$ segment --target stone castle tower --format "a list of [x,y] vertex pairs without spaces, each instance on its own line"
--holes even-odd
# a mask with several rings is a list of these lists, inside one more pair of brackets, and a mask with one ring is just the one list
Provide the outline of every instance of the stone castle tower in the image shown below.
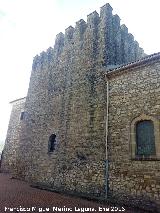
[[[65,30],[65,34],[59,33],[56,38],[54,48],[50,48],[34,58],[30,82],[27,96],[23,108],[24,99],[17,102],[13,103],[16,108],[16,112],[10,122],[13,126],[12,120],[18,119],[16,123],[19,126],[11,129],[18,129],[18,133],[8,132],[7,141],[4,151],[7,150],[8,143],[8,150],[12,150],[12,154],[8,152],[4,156],[4,166],[5,170],[11,170],[16,176],[40,183],[46,183],[54,187],[60,187],[66,190],[77,190],[84,193],[103,194],[104,188],[105,144],[106,100],[106,85],[104,77],[103,67],[121,65],[138,59],[143,56],[143,51],[135,40],[132,34],[128,33],[128,28],[124,25],[120,25],[120,19],[118,15],[112,15],[112,8],[108,3],[100,9],[100,15],[95,11],[87,16],[87,23],[83,20],[77,21],[74,29],[71,25]],[[56,134],[56,147],[55,151],[50,153],[48,150],[48,142],[51,134]],[[16,143],[16,150],[9,146],[11,140]],[[24,120],[17,115],[25,111]],[[10,158],[15,160],[12,161],[8,164]],[[14,138],[16,134],[19,138]]]
[[18,129],[13,131],[8,130],[4,152],[2,166],[2,170],[7,171],[11,171],[15,177],[21,178],[38,184],[45,185],[55,190],[70,192],[87,196],[98,197],[105,197],[107,188],[106,178],[108,174],[105,172],[108,165],[106,162],[106,130],[107,108],[107,99],[105,75],[105,70],[114,67],[118,67],[130,62],[136,61],[144,56],[143,50],[135,40],[132,34],[128,33],[128,28],[124,25],[120,25],[120,19],[118,15],[113,15],[111,6],[107,4],[100,8],[100,15],[95,11],[87,16],[87,23],[83,20],[77,21],[74,29],[71,25],[65,30],[65,34],[59,33],[56,38],[54,48],[50,48],[34,58],[28,93],[26,99],[14,102],[17,122],[15,126],[12,126],[15,116],[11,117],[9,129]]

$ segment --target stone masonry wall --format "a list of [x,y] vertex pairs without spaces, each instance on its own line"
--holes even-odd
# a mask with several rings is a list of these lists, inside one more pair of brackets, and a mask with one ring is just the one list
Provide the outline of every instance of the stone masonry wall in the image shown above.
[[[106,107],[106,85],[103,71],[99,71],[99,67],[124,63],[135,60],[143,56],[142,50],[124,25],[120,26],[120,20],[118,15],[112,15],[112,9],[110,5],[106,4],[101,8],[100,15],[95,11],[87,16],[87,24],[83,19],[77,22],[75,28],[70,26],[65,31],[65,36],[62,32],[57,35],[54,47],[47,50],[34,58],[33,65],[28,93],[25,105],[25,110],[27,113],[27,119],[23,120],[19,143],[19,162],[21,159],[21,168],[17,168],[15,172],[17,177],[25,177],[25,179],[36,183],[48,185],[49,187],[65,191],[71,191],[75,193],[87,194],[87,196],[104,196],[105,174],[104,161],[105,163],[105,137]],[[48,143],[49,137],[52,133],[56,134],[56,138],[57,142],[56,149],[53,153],[48,153]]]
[[8,128],[5,144],[3,152],[1,167],[1,171],[13,173],[18,169],[16,168],[21,166],[20,165],[18,161],[19,149],[19,138],[21,130],[21,125],[22,121],[20,120],[21,112],[23,112],[25,103],[25,98],[23,98],[12,102],[12,109],[9,123]]
[[159,121],[156,130],[157,134],[160,129],[160,60],[156,62],[150,62],[150,64],[146,64],[132,70],[126,69],[125,72],[121,71],[120,74],[110,75],[109,78],[109,128],[108,143],[109,165],[109,190],[111,197],[124,203],[131,205],[136,205],[140,207],[151,208],[153,211],[155,206],[160,204],[160,165],[159,156],[160,138],[158,138],[158,146],[156,147],[157,157],[156,159],[148,160],[140,160],[132,159],[131,155],[133,151],[131,147],[131,139],[132,137],[131,126],[133,119],[141,115],[148,115]]

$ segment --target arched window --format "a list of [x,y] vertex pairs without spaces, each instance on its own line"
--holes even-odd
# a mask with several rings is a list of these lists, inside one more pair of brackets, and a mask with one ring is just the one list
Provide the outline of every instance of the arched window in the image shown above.
[[48,146],[48,148],[49,152],[53,152],[55,150],[56,142],[56,136],[57,135],[53,134],[49,137]]
[[130,136],[131,142],[131,158],[137,160],[153,160],[160,159],[160,122],[157,115],[157,118],[155,115],[154,117],[144,114],[142,114],[134,119],[131,123],[131,138]]
[[138,121],[136,124],[136,156],[143,156],[148,157],[156,154],[155,143],[154,129],[154,125],[152,121],[150,120],[145,120],[141,121]]

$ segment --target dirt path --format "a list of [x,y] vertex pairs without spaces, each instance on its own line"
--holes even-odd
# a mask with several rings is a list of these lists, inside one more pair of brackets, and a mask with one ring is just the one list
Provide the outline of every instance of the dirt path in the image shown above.
[[78,213],[85,212],[121,212],[130,213],[145,212],[143,211],[139,211],[126,208],[121,206],[122,207],[113,208],[110,206],[98,203],[99,202],[85,200],[85,199],[73,197],[43,190],[38,189],[30,187],[28,183],[18,180],[9,178],[11,177],[7,174],[0,173],[0,213],[11,212],[45,212],[43,213],[50,212],[73,212],[71,213],[78,212]]

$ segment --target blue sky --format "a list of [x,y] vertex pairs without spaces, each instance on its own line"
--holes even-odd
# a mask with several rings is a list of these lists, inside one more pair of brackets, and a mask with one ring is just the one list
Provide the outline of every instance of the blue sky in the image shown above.
[[159,43],[160,33],[159,25],[160,15],[159,11],[160,5],[159,0],[145,1],[136,0],[132,1],[126,0],[52,0],[0,0],[0,58],[1,56],[0,65],[0,96],[1,100],[0,117],[0,141],[4,141],[10,114],[11,107],[8,103],[15,99],[26,96],[28,87],[33,57],[49,47],[54,45],[55,36],[61,31],[63,32],[70,25],[75,25],[75,22],[82,18],[85,20],[88,14],[95,10],[99,13],[99,8],[106,3],[110,3],[113,8],[113,13],[119,15],[121,19],[121,23],[125,23],[129,30],[144,49],[147,54],[149,54],[160,51],[160,41]]

